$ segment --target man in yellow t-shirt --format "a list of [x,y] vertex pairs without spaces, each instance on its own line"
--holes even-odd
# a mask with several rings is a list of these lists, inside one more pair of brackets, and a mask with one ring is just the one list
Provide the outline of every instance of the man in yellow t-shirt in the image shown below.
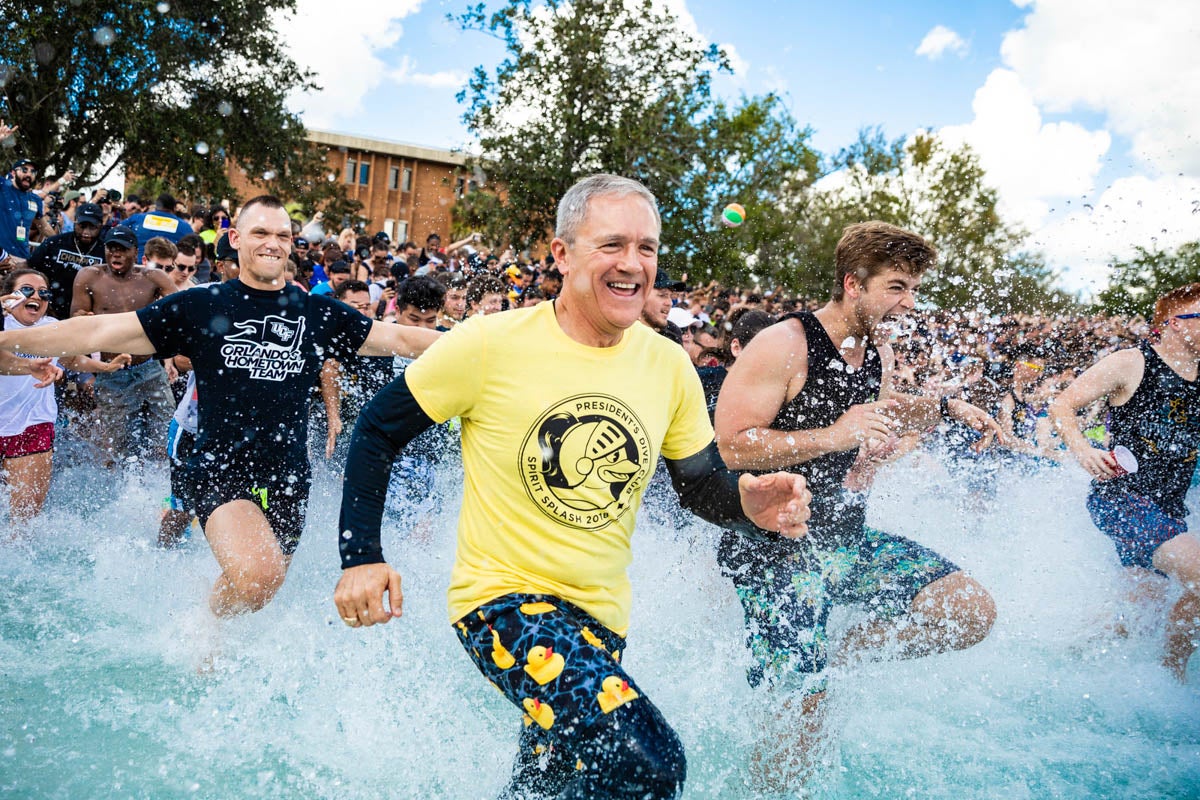
[[391,461],[407,442],[428,425],[461,417],[465,485],[449,599],[451,621],[476,666],[525,714],[526,726],[507,797],[676,797],[686,774],[680,739],[620,664],[630,607],[630,541],[641,496],[661,452],[684,505],[711,522],[742,531],[774,530],[789,538],[805,534],[809,496],[802,477],[786,473],[739,478],[725,468],[716,450],[699,379],[682,349],[637,323],[656,275],[660,225],[655,197],[639,183],[612,175],[595,175],[578,182],[561,200],[552,252],[565,281],[555,302],[466,321],[444,337],[364,408],[353,436],[343,492],[339,541],[344,572],[334,598],[344,622],[353,627],[383,623],[401,614],[400,576],[383,561],[379,531]]

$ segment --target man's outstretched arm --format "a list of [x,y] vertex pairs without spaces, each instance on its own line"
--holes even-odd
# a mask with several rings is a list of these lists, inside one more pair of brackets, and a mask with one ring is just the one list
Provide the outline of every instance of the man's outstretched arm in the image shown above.
[[19,354],[52,357],[60,357],[89,354],[94,352],[127,353],[133,355],[153,355],[156,349],[146,334],[136,312],[79,317],[54,323],[0,333],[0,350]]
[[679,460],[666,459],[668,470],[683,507],[713,524],[742,532],[775,531],[788,538],[797,538],[806,534],[811,495],[802,476],[786,472],[778,472],[763,476],[739,475],[727,469],[714,442],[695,455]]

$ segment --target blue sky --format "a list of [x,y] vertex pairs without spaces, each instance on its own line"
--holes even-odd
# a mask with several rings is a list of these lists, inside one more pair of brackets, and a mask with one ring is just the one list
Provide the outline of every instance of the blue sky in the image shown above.
[[[980,2],[857,2],[657,0],[680,18],[681,28],[726,48],[738,70],[715,81],[715,91],[726,97],[775,91],[783,96],[798,121],[814,128],[813,145],[828,154],[849,143],[863,126],[881,126],[889,138],[931,129],[951,143],[971,143],[1000,192],[1008,218],[1030,231],[1030,245],[1044,251],[1069,288],[1090,292],[1102,286],[1110,258],[1130,256],[1135,245],[1171,247],[1200,236],[1200,167],[1200,91],[1180,88],[1200,85],[1200,4],[1190,0],[1105,0],[987,0]],[[495,66],[505,55],[499,42],[483,34],[462,32],[444,18],[466,3],[422,0],[350,0],[344,14],[333,19],[324,0],[298,0],[299,14],[279,24],[292,56],[316,71],[324,91],[292,100],[310,127],[448,148],[470,145],[454,95],[475,65]]]

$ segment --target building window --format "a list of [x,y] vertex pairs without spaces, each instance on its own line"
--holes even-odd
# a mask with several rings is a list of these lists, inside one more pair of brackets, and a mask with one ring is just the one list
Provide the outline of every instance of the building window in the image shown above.
[[384,222],[382,230],[395,242],[395,220],[387,217]]
[[455,183],[454,193],[456,197],[461,198],[465,190],[466,180],[464,177],[457,177]]
[[357,161],[352,157],[347,157],[345,179],[346,183],[351,184],[355,181]]
[[401,191],[406,192],[411,191],[412,187],[413,170],[410,168],[405,168],[403,171],[401,186]]
[[405,220],[400,220],[395,223],[395,234],[392,241],[402,244],[408,241],[408,222]]
[[389,168],[388,187],[389,190],[395,190],[399,188],[399,184],[400,168],[394,166]]
[[359,166],[359,184],[364,186],[369,184],[370,180],[370,164],[364,161]]

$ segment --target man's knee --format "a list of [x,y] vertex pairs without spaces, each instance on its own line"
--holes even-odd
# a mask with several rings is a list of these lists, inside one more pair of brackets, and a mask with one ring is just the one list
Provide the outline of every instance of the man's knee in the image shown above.
[[941,623],[946,629],[945,644],[951,649],[966,649],[984,640],[995,623],[997,611],[994,599],[980,583],[959,570],[944,577],[925,587],[918,595],[914,603],[914,611],[942,618]]
[[680,795],[686,776],[686,762],[682,743],[654,705],[645,699],[617,708],[582,734],[585,743],[580,750],[580,760],[584,773],[583,780],[575,781],[563,796],[569,798],[600,800],[604,798],[675,798]]

